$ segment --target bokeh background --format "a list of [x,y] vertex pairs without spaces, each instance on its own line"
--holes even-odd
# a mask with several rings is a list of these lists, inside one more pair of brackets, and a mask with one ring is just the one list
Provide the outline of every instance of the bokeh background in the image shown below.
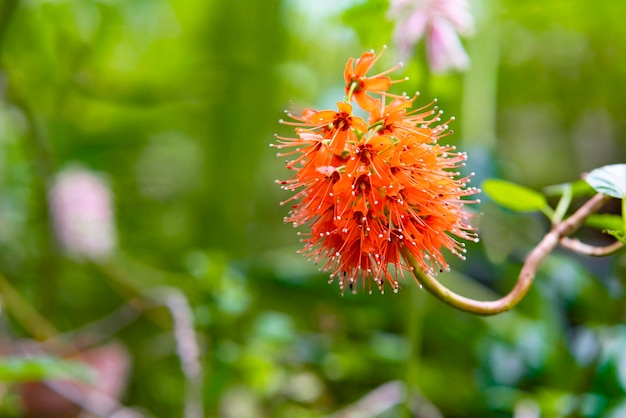
[[[69,405],[54,410],[55,392],[50,385],[23,384],[35,376],[54,377],[56,360],[66,356],[108,370],[113,402],[140,416],[275,417],[626,417],[626,315],[624,254],[597,260],[558,250],[543,264],[531,293],[514,311],[491,318],[476,317],[445,306],[407,280],[398,294],[346,295],[296,253],[300,243],[292,226],[281,223],[288,209],[278,204],[288,196],[273,181],[290,175],[269,146],[274,133],[289,134],[278,122],[285,109],[307,106],[329,108],[342,98],[344,61],[387,44],[379,69],[397,61],[386,0],[1,0],[0,9],[0,315],[0,416],[77,416]],[[508,179],[536,189],[574,180],[593,168],[626,160],[626,2],[611,0],[476,0],[470,3],[476,24],[475,35],[463,41],[473,63],[467,72],[434,75],[423,62],[423,42],[397,75],[410,77],[397,91],[420,91],[423,105],[436,96],[446,115],[457,116],[449,141],[469,153],[468,170],[476,172],[473,186],[490,177]],[[524,256],[550,226],[539,214],[506,212],[483,196],[475,208],[482,241],[468,246],[468,261],[451,260],[453,269],[440,278],[460,293],[490,299],[512,287]],[[50,191],[56,175],[71,169],[92,172],[112,191],[114,242],[103,257],[76,254],[61,245],[50,211]],[[15,372],[17,358],[45,358],[27,371]],[[95,408],[90,416],[109,416]]]

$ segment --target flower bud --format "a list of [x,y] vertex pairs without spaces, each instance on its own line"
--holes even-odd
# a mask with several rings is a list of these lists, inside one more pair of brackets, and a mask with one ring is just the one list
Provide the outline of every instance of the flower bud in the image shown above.
[[117,236],[115,227],[111,193],[107,182],[99,175],[91,171],[81,168],[72,167],[64,170],[56,175],[49,190],[49,200],[51,215],[54,223],[54,227],[58,240],[70,255],[77,258],[85,257],[94,260],[106,258],[113,252],[117,244]]

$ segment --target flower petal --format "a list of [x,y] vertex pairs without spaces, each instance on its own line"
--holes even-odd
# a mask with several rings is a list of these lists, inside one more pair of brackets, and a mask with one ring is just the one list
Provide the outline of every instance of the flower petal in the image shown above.
[[359,77],[365,76],[365,75],[373,65],[374,60],[376,57],[375,53],[371,52],[372,51],[368,51],[363,53],[356,63],[354,74]]
[[373,92],[383,92],[388,90],[391,86],[391,78],[387,76],[377,76],[379,77],[370,78],[363,81],[363,90]]

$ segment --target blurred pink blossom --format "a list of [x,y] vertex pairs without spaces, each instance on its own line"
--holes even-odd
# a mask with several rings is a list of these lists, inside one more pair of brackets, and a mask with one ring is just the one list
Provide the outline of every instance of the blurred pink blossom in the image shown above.
[[95,173],[81,168],[67,168],[56,175],[49,191],[50,208],[57,238],[70,255],[77,257],[86,257],[90,259],[101,259],[107,257],[115,249],[117,242],[117,236],[115,227],[111,193],[107,183]]
[[469,58],[463,47],[458,35],[472,35],[474,28],[474,20],[467,0],[391,0],[388,16],[396,22],[394,34],[400,57],[404,60],[410,56],[417,42],[421,39],[425,39],[429,63],[432,73],[443,73],[451,69],[464,70],[469,66]]

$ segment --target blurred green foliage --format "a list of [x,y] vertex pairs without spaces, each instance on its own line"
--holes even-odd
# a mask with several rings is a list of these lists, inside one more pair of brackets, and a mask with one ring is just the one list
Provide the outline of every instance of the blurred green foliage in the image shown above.
[[95,379],[94,372],[83,364],[51,358],[42,357],[33,359],[13,358],[8,357],[0,361],[0,381],[7,382],[15,382],[39,380],[58,379],[69,379],[67,378],[82,379],[87,381]]
[[[414,290],[408,278],[399,294],[342,296],[326,275],[295,253],[300,244],[291,226],[281,224],[287,209],[277,204],[287,196],[273,182],[289,175],[268,145],[274,132],[285,133],[277,122],[284,108],[329,107],[342,98],[342,71],[346,58],[389,44],[382,61],[395,61],[386,1],[210,0],[1,0],[0,5],[0,272],[25,300],[9,299],[5,286],[0,313],[0,354],[18,353],[23,341],[36,337],[14,306],[28,304],[73,344],[88,346],[99,338],[121,341],[129,349],[133,366],[122,402],[162,417],[183,415],[186,382],[177,357],[172,321],[162,308],[143,308],[140,315],[107,335],[109,328],[78,337],[71,332],[103,318],[157,286],[173,286],[184,291],[192,310],[204,369],[202,400],[207,417],[315,417],[329,415],[363,398],[387,382],[404,380],[409,370],[419,391],[417,410],[429,404],[444,417],[620,417],[626,415],[626,259],[623,254],[597,261],[560,251],[543,264],[531,293],[514,311],[487,319],[458,312]],[[418,59],[406,63],[404,91],[421,91],[424,105],[436,95],[442,108],[457,117],[450,141],[464,149],[463,119],[490,105],[463,95],[472,89],[496,91],[493,126],[483,126],[485,134],[496,132],[497,141],[473,139],[468,163],[479,179],[496,175],[536,189],[577,179],[581,173],[606,164],[623,162],[626,155],[626,97],[619,90],[626,76],[626,6],[625,2],[477,0],[472,3],[479,33],[496,38],[497,76],[470,87],[461,74],[430,76]],[[109,260],[90,262],[68,258],[54,237],[46,195],[53,175],[73,163],[107,175],[114,194],[119,251]],[[532,215],[511,213],[486,200],[476,208],[483,243],[468,245],[468,262],[453,261],[453,271],[441,279],[462,294],[489,299],[510,290],[524,255],[550,225]],[[21,416],[18,387],[1,384],[0,416]],[[482,71],[481,45],[468,41],[474,71]],[[392,404],[382,417],[403,416],[405,407]],[[611,242],[591,231],[584,237],[599,243]],[[38,341],[51,354],[56,350]]]

